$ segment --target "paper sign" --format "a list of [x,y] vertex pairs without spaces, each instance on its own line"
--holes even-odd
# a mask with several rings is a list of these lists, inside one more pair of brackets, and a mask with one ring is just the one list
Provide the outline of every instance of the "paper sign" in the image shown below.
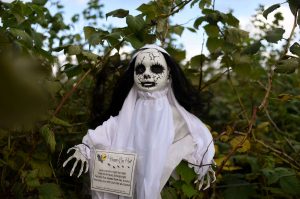
[[103,150],[95,150],[95,155],[94,168],[91,181],[91,189],[96,191],[112,193],[118,195],[132,197],[133,187],[134,170],[136,163],[136,154]]

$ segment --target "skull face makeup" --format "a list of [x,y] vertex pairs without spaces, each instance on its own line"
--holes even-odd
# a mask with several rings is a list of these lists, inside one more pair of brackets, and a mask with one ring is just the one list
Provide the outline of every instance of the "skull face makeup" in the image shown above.
[[138,89],[144,91],[151,92],[160,90],[166,87],[169,81],[169,69],[167,65],[166,61],[162,53],[155,49],[146,49],[140,52],[139,52],[136,58],[135,67],[134,78],[134,82]]

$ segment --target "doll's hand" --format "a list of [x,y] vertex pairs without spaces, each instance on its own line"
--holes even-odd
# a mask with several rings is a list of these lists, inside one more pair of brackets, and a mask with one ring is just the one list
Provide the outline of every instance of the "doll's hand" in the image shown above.
[[210,184],[215,182],[216,180],[215,172],[214,171],[211,166],[210,166],[205,176],[204,176],[199,180],[199,179],[194,182],[197,183],[199,181],[200,181],[199,188],[200,191],[205,183],[206,186],[202,189],[205,190],[210,187]]
[[82,154],[80,150],[78,145],[73,147],[69,149],[68,149],[67,153],[68,153],[72,150],[75,150],[74,154],[67,159],[63,164],[63,167],[65,167],[69,161],[75,158],[76,160],[70,173],[70,176],[72,176],[76,167],[78,163],[79,162],[81,166],[79,173],[77,177],[79,177],[82,173],[84,168],[84,164],[86,166],[85,170],[85,174],[88,170],[89,166],[87,158]]

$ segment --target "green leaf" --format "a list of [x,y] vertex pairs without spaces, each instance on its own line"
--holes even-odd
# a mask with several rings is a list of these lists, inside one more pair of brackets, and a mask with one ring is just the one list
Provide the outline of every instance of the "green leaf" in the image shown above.
[[84,33],[86,41],[87,39],[88,41],[90,37],[97,32],[95,28],[89,26],[85,26],[84,29]]
[[206,17],[202,17],[204,16],[197,18],[194,23],[194,25],[193,25],[195,29],[199,29],[198,28],[202,23],[203,22],[206,20]]
[[167,19],[162,19],[158,20],[156,27],[156,31],[157,33],[161,33],[165,32],[165,31],[167,27],[166,24],[167,26]]
[[196,29],[189,27],[187,27],[188,30],[194,33],[198,32],[197,31]]
[[252,55],[258,52],[261,46],[262,46],[260,41],[255,41],[254,43],[248,46],[242,50],[242,54],[247,54]]
[[32,3],[35,4],[42,6],[44,6],[47,2],[47,0],[32,0]]
[[228,28],[225,32],[225,37],[227,42],[234,44],[240,43],[241,42],[245,39],[249,37],[249,33],[248,32],[241,29],[235,28]]
[[290,176],[285,176],[280,178],[279,183],[281,187],[286,193],[291,195],[298,196],[300,195],[300,182],[298,178],[294,175]]
[[129,42],[132,46],[133,48],[137,49],[141,48],[144,44],[137,38],[133,36],[129,36],[131,37],[125,37],[125,40]]
[[21,177],[24,178],[25,178],[25,182],[28,187],[30,188],[34,188],[40,186],[40,182],[38,176],[38,170],[36,169],[33,170],[24,172],[22,172]]
[[126,17],[129,13],[129,11],[127,10],[122,9],[118,9],[113,11],[112,11],[106,14],[106,19],[110,16],[116,17],[118,18],[122,18]]
[[219,29],[217,25],[214,25],[208,24],[204,26],[204,28],[208,36],[209,37],[213,37],[211,38],[215,37],[218,37],[219,35]]
[[268,184],[273,184],[277,182],[279,182],[277,181],[283,177],[296,175],[294,174],[296,173],[292,170],[287,168],[280,167],[278,167],[274,169],[266,169],[268,168],[262,169],[262,171],[263,175],[267,177],[267,180]]
[[[244,138],[244,136],[238,136],[234,137],[230,142],[230,145],[234,148],[238,146]],[[245,152],[249,151],[251,146],[249,140],[246,140],[241,147],[237,149],[237,151],[242,153]]]
[[189,198],[193,197],[193,196],[197,195],[198,191],[194,189],[194,187],[192,185],[188,184],[183,184],[182,189],[183,193]]
[[274,71],[277,73],[281,73],[288,74],[294,73],[295,71],[299,66],[299,59],[295,58],[290,58],[288,59],[279,61],[276,65],[276,67]]
[[235,17],[231,14],[233,13],[230,13],[226,14],[226,20],[227,24],[235,27],[239,27],[239,20]]
[[51,183],[44,183],[46,184],[42,184],[39,188],[38,186],[39,195],[39,199],[58,199],[62,198],[62,192],[60,188],[57,184]]
[[32,168],[33,169],[38,171],[38,177],[40,178],[44,178],[51,177],[52,175],[52,170],[47,161],[33,160],[32,161],[31,159],[30,164]]
[[70,63],[64,65],[65,69],[62,71],[65,72],[68,77],[69,78],[79,75],[82,71],[82,67],[81,69],[80,65],[79,65],[68,64]]
[[53,132],[49,127],[49,125],[45,124],[47,125],[45,125],[40,128],[40,132],[41,136],[42,136],[49,147],[51,151],[52,152],[56,151],[55,150],[56,143],[55,136]]
[[166,187],[162,190],[161,197],[162,195],[162,199],[176,199],[177,197],[176,189],[175,189],[172,187]]
[[211,6],[212,3],[211,0],[201,0],[199,3],[199,8],[201,9],[205,9],[203,8],[207,7]]
[[50,119],[50,122],[56,125],[65,126],[65,127],[69,127],[72,125],[68,123],[68,122],[54,116]]
[[281,28],[273,28],[275,29],[266,32],[266,34],[265,38],[268,42],[275,43],[276,43],[283,38],[283,33],[284,35],[285,30]]
[[207,40],[207,41],[206,45],[208,49],[211,53],[216,51],[217,49],[222,47],[224,40],[222,39],[215,38],[209,37]]
[[98,55],[88,51],[83,51],[81,52],[83,56],[84,56],[88,59],[93,61],[97,61],[99,57]]
[[300,47],[299,43],[295,42],[290,48],[290,51],[294,54],[300,57]]
[[11,34],[15,36],[18,39],[20,39],[24,41],[28,46],[32,46],[32,39],[29,35],[28,33],[27,33],[23,30],[14,28],[10,28],[9,30]]
[[76,55],[81,53],[81,47],[77,45],[70,45],[67,50],[67,53],[70,55]]
[[142,16],[137,16],[135,17],[131,15],[128,15],[126,18],[126,22],[129,28],[134,32],[138,32],[142,29],[144,28],[145,24],[144,20],[143,20]]
[[189,167],[187,163],[186,162],[182,162],[177,166],[176,170],[177,174],[181,177],[181,179],[187,183],[188,184],[190,183],[195,179],[196,175],[193,169]]
[[190,63],[191,67],[194,68],[198,68],[202,65],[200,64],[204,65],[203,64],[206,59],[205,55],[201,54],[199,55],[197,55],[191,58]]
[[177,25],[170,28],[173,30],[171,31],[180,36],[181,36],[184,30],[184,27],[179,25]]
[[291,11],[294,16],[298,15],[297,14],[297,10],[300,9],[300,4],[299,0],[288,0],[288,3]]
[[271,6],[265,10],[264,9],[263,16],[267,19],[268,14],[269,14],[280,7],[280,4],[275,4]]

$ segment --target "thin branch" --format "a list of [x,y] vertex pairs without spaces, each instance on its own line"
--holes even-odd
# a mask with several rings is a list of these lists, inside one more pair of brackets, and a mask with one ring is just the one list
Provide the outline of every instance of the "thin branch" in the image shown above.
[[[204,60],[201,59],[200,68],[200,74],[199,78],[198,91],[202,90],[201,89],[202,82],[203,78],[203,66]],[[203,38],[201,48],[201,55],[203,55],[203,52],[205,40],[204,33],[203,34]]]
[[221,172],[226,163],[239,148],[241,148],[250,135],[252,131],[253,127],[254,124],[256,120],[256,116],[258,108],[257,110],[256,106],[253,110],[251,121],[250,121],[247,133],[246,134],[240,142],[240,143],[233,148],[225,158],[222,162],[220,166],[216,172],[216,176],[218,176]]
[[91,68],[87,71],[86,72],[83,76],[82,74],[82,76],[76,84],[75,82],[75,86],[72,87],[72,88],[69,92],[65,94],[60,103],[57,107],[53,115],[54,116],[56,116],[61,109],[64,104],[69,97],[74,93],[80,84],[92,70]]
[[[182,9],[189,3],[193,0],[187,0],[189,1],[184,1],[179,4],[173,8],[172,8],[170,13],[166,14],[161,14],[160,17],[163,18],[168,18],[168,17],[173,15],[178,12]],[[176,8],[178,9],[175,9]]]
[[273,74],[272,70],[271,70],[268,76],[268,83],[266,92],[264,97],[259,107],[258,106],[259,111],[260,111],[265,108],[266,108],[268,101],[270,93],[272,86],[272,80]]
[[260,144],[274,153],[283,160],[288,163],[299,171],[300,171],[300,163],[299,163],[291,157],[285,153],[273,147],[268,145],[262,141],[257,139],[254,139],[254,141]]
[[287,53],[290,46],[291,41],[293,36],[295,32],[296,26],[297,28],[297,20],[299,12],[300,9],[298,9],[295,14],[294,16],[294,20],[293,25],[289,38],[287,39],[287,43],[285,47],[281,58],[285,56]]

